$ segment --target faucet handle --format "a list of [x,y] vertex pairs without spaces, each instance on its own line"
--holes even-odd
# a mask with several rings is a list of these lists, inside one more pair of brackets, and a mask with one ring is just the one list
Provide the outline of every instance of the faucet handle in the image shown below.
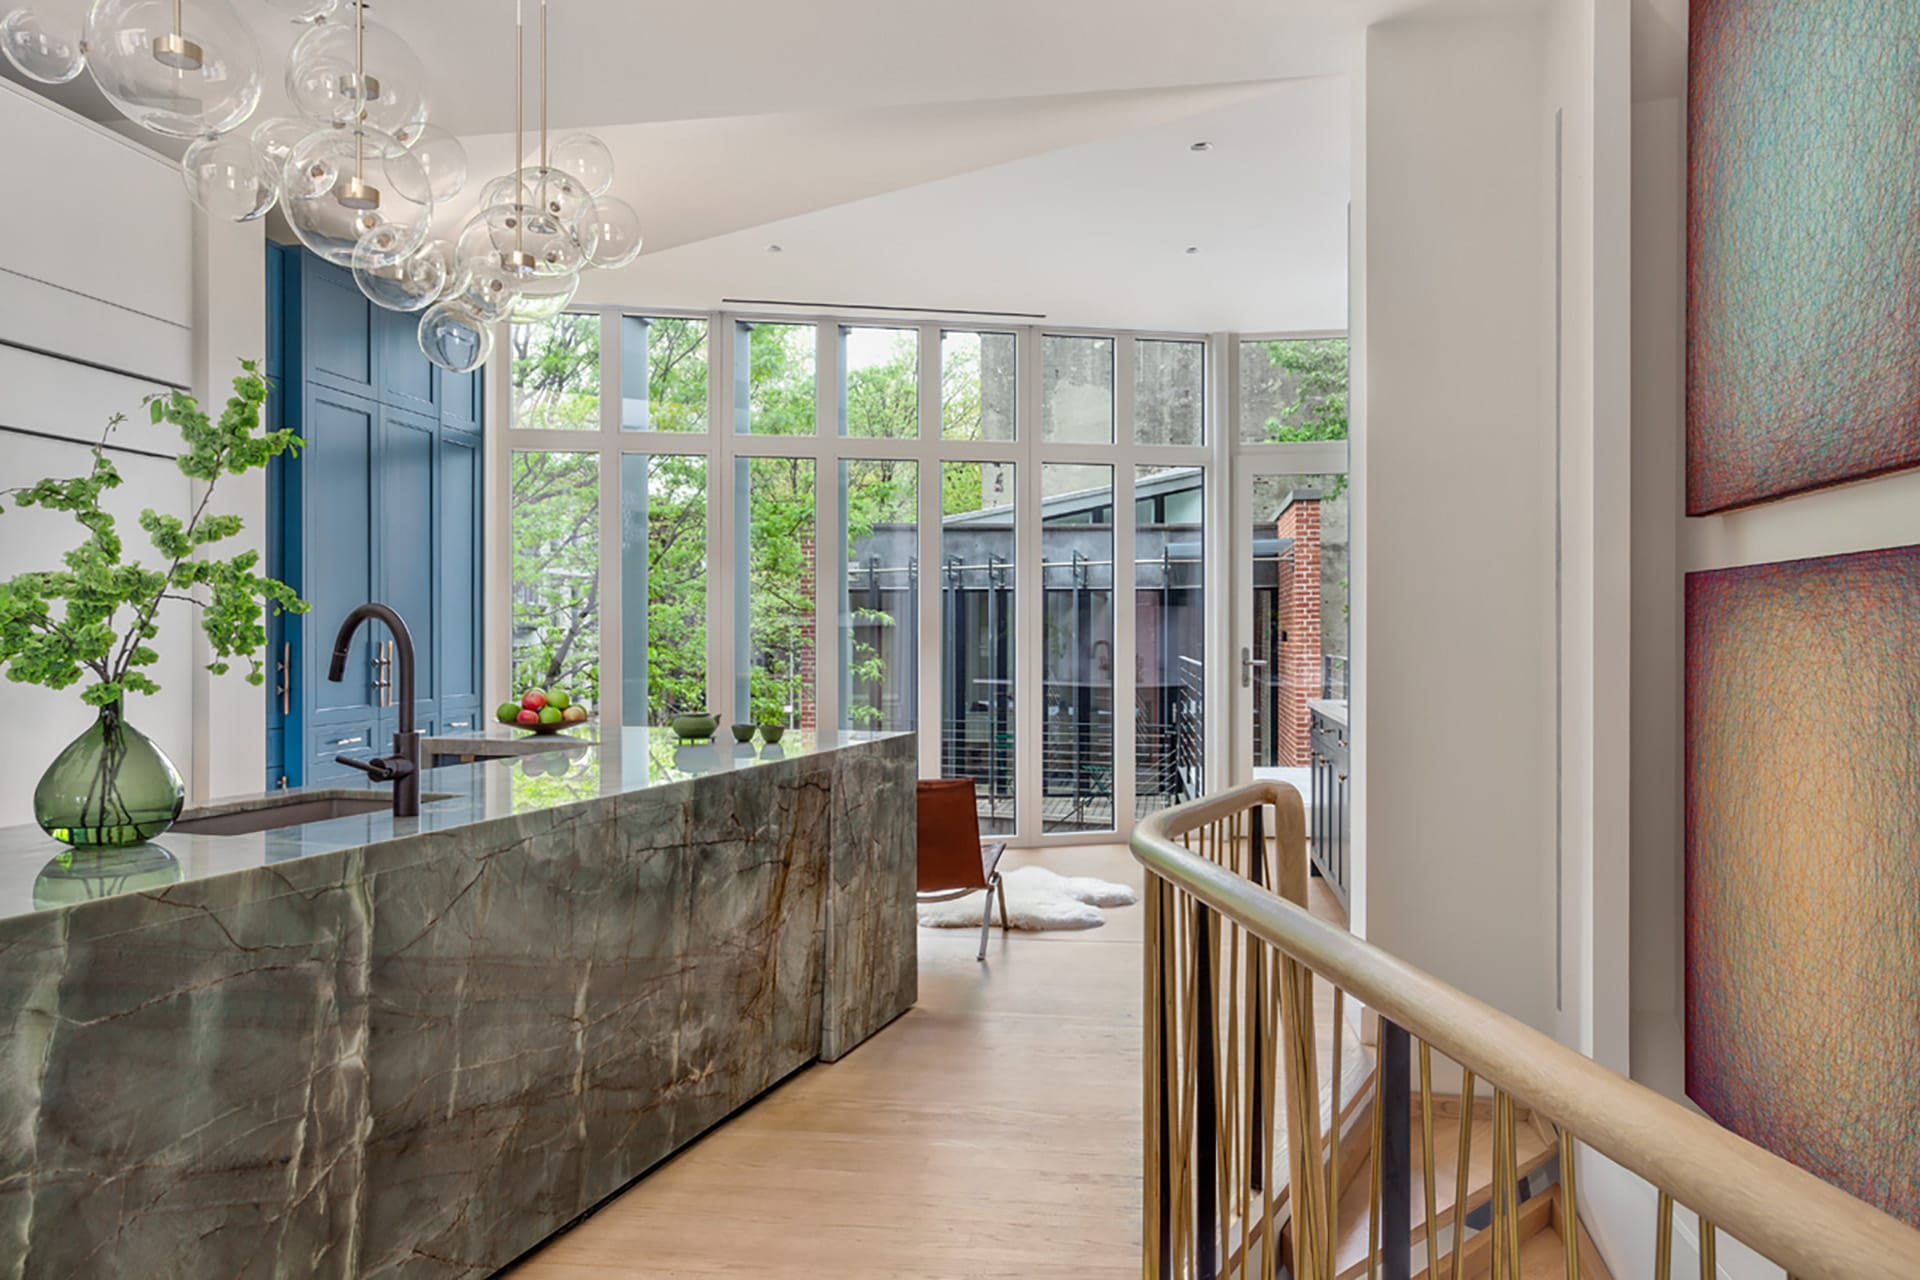
[[[363,759],[342,754],[335,757],[336,762],[364,772],[375,782],[387,782],[395,780],[400,774],[391,767],[396,762],[381,758]],[[407,771],[411,771],[410,763],[403,760],[397,763],[409,766]]]

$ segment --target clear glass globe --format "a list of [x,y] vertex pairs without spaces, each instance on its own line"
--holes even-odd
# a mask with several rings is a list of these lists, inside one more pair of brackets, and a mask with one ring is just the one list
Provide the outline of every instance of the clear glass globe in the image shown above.
[[488,322],[496,322],[506,319],[518,299],[525,277],[505,269],[500,264],[496,254],[477,261],[457,261],[457,289],[448,295]]
[[389,135],[414,130],[428,121],[430,111],[426,71],[414,51],[388,27],[374,22],[365,22],[365,79],[356,72],[358,39],[353,22],[319,23],[298,38],[288,56],[284,86],[297,111],[317,124],[349,124],[365,113],[364,123]]
[[[458,252],[462,262],[477,263],[491,254],[513,275],[554,275],[575,272],[586,262],[586,253],[581,244],[558,219],[537,208],[520,204],[497,204],[484,206],[469,220],[458,241]],[[507,255],[524,255],[523,262]]]
[[593,244],[588,265],[599,268],[616,268],[631,264],[640,253],[643,241],[638,215],[628,203],[616,197],[606,196],[596,201]]
[[509,318],[516,323],[542,323],[557,317],[571,304],[580,286],[580,277],[577,271],[559,275],[537,276],[523,282],[509,313]]
[[591,196],[597,198],[607,193],[611,188],[615,174],[614,159],[608,146],[596,136],[588,133],[573,133],[562,138],[552,146],[548,159],[549,166],[578,178]]
[[282,209],[297,237],[318,256],[339,266],[354,266],[357,254],[377,266],[391,265],[409,256],[424,242],[431,229],[433,207],[426,175],[417,158],[388,135],[371,129],[324,129],[314,132],[291,150],[282,171]]
[[[446,286],[451,269],[452,251],[445,241],[429,241],[411,255],[396,263],[381,263],[382,252],[376,243],[365,253],[356,253],[353,273],[360,290],[377,305],[396,312],[422,311],[440,299]],[[377,229],[363,240],[363,246],[380,235]]]
[[175,30],[175,0],[96,0],[86,20],[87,63],[100,89],[118,110],[144,128],[169,136],[192,138],[225,133],[243,122],[257,105],[261,91],[258,51],[245,23],[225,0],[179,0],[180,24]]
[[339,0],[264,0],[268,7],[296,23],[310,23],[329,16],[338,8]]
[[181,157],[183,180],[193,203],[212,217],[242,223],[261,218],[271,209],[280,194],[276,168],[262,156],[249,136],[233,133],[195,140]]
[[268,174],[276,192],[280,190],[285,163],[293,148],[313,133],[312,125],[306,121],[283,117],[269,117],[256,123],[250,131],[249,137],[259,162]]
[[0,51],[21,74],[32,80],[50,84],[66,83],[76,78],[87,65],[81,48],[80,27],[77,23],[71,31],[62,30],[58,23],[30,8],[14,8],[0,19]]
[[418,158],[427,174],[433,199],[437,202],[451,201],[464,190],[468,177],[468,158],[463,143],[449,131],[432,123],[406,127],[394,134],[395,138]]
[[532,166],[524,169],[519,175],[507,174],[492,181],[482,192],[480,208],[501,205],[525,204],[555,220],[568,234],[577,236],[577,228],[592,219],[595,201],[581,180],[555,167]]
[[432,363],[450,373],[467,373],[479,368],[490,356],[493,345],[493,333],[488,323],[459,301],[442,301],[431,306],[421,318],[418,334],[421,350]]

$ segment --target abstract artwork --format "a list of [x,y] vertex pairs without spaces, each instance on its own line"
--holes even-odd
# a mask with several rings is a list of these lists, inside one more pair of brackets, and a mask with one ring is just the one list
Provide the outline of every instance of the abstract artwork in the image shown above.
[[1920,464],[1920,145],[1920,6],[1909,0],[1692,0],[1689,90],[1687,468],[1688,512],[1698,516]]
[[1920,546],[1691,574],[1686,588],[1686,1085],[1689,1098],[1726,1127],[1909,1223],[1920,1225]]

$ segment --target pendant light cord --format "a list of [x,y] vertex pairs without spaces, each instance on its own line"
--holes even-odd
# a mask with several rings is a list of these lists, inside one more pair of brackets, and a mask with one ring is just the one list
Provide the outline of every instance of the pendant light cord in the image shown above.
[[549,81],[548,58],[548,0],[541,0],[541,96],[540,107],[541,163],[543,170],[550,167],[550,154],[548,144],[548,85]]
[[515,240],[516,254],[524,249],[523,234],[525,217],[524,164],[524,17],[522,0],[516,0],[516,82],[515,175],[516,183],[514,199],[520,210],[515,218]]
[[356,131],[355,183],[364,183],[364,148],[365,126],[368,118],[367,103],[367,82],[364,63],[364,16],[365,0],[356,0],[356,89],[361,99],[361,109],[359,115],[359,127]]

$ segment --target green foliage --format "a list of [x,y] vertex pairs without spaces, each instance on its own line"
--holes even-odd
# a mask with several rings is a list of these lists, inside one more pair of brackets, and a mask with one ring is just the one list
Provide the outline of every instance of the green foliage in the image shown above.
[[1265,422],[1266,436],[1272,442],[1296,442],[1346,440],[1348,436],[1348,341],[1344,338],[1270,341],[1264,344],[1271,368],[1279,373],[1277,403]]
[[44,481],[0,493],[17,506],[69,513],[87,536],[62,557],[63,569],[22,573],[0,584],[0,659],[10,680],[63,689],[91,675],[95,682],[81,694],[87,704],[102,707],[119,703],[128,692],[151,694],[160,689],[147,670],[157,661],[158,608],[166,600],[196,604],[212,654],[209,671],[224,675],[235,658],[247,662],[249,683],[264,681],[260,653],[266,641],[263,606],[298,614],[308,608],[285,584],[258,574],[259,553],[250,550],[225,559],[205,551],[241,532],[241,518],[208,510],[220,477],[265,467],[271,459],[297,449],[301,442],[288,430],[261,432],[260,415],[268,390],[255,362],[245,361],[219,419],[210,419],[192,396],[178,390],[146,397],[151,423],[175,426],[184,444],[176,465],[200,486],[194,509],[186,519],[143,509],[138,521],[164,567],[126,561],[115,518],[102,507],[103,497],[123,481],[104,449],[106,438],[125,421],[120,414],[111,419],[86,476]]
[[599,430],[599,317],[567,314],[547,324],[513,326],[511,335],[513,362],[513,424],[520,429]]

